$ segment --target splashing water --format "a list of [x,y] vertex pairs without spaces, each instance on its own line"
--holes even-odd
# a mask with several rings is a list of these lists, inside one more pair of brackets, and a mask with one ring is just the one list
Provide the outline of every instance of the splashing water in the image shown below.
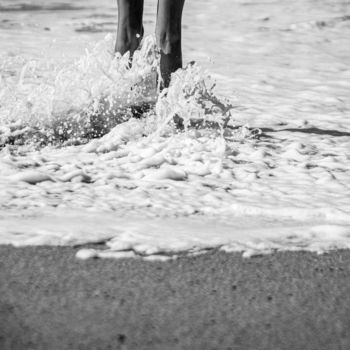
[[[36,61],[30,61],[26,63],[20,72],[19,76],[2,78],[1,85],[1,126],[18,130],[16,135],[10,134],[6,137],[16,136],[20,134],[19,129],[23,130],[20,142],[33,141],[33,134],[37,134],[35,140],[53,143],[64,140],[71,140],[82,141],[92,136],[97,136],[108,131],[107,126],[110,128],[128,117],[128,107],[136,105],[139,101],[146,102],[155,98],[155,86],[149,81],[150,86],[144,85],[143,79],[151,79],[156,68],[158,59],[154,49],[154,43],[152,39],[147,40],[141,51],[135,55],[133,68],[129,69],[127,55],[123,57],[114,57],[112,49],[112,35],[108,35],[104,40],[100,42],[89,52],[73,64],[66,67],[52,66]],[[1,70],[6,72],[6,66]]]
[[157,83],[159,58],[153,37],[146,37],[141,48],[135,54],[130,68],[128,56],[113,56],[113,36],[109,35],[71,65],[20,59],[4,60],[1,67],[0,110],[0,243],[20,245],[105,243],[108,250],[81,250],[78,257],[143,257],[149,259],[166,259],[179,253],[196,254],[218,247],[227,251],[244,251],[246,256],[269,252],[275,249],[306,249],[321,252],[329,249],[350,247],[349,165],[350,159],[344,151],[350,144],[341,134],[339,142],[324,135],[320,140],[319,135],[298,133],[293,136],[285,130],[273,135],[239,125],[239,116],[230,102],[219,98],[215,93],[215,83],[196,63],[174,73],[170,88],[158,93]]
[[[214,86],[210,81],[210,77],[206,75],[195,65],[179,71],[174,75],[171,89],[165,89],[157,101],[158,90],[157,83],[159,57],[154,37],[150,36],[145,39],[140,50],[135,53],[132,66],[130,67],[128,54],[122,56],[113,54],[113,44],[115,40],[112,35],[107,35],[105,39],[97,44],[91,51],[68,67],[50,66],[37,61],[30,61],[25,63],[18,76],[2,77],[0,88],[1,103],[0,108],[2,135],[2,145],[14,139],[19,143],[38,142],[45,144],[53,144],[64,141],[79,143],[86,142],[90,139],[107,133],[115,126],[149,110],[144,127],[146,134],[152,132],[162,134],[175,117],[181,120],[186,130],[193,120],[204,121],[213,121],[222,126],[223,118],[229,118],[231,106],[220,101],[213,93]],[[3,72],[9,71],[4,63],[2,68]]]

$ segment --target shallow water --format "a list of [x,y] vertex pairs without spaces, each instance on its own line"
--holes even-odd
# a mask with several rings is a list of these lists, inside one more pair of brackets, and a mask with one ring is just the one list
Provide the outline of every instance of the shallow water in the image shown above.
[[[110,248],[105,252],[81,250],[79,257],[104,256],[141,256],[163,259],[162,252],[174,257],[179,252],[197,254],[212,248],[243,251],[248,255],[269,252],[274,249],[306,249],[320,252],[350,246],[350,3],[343,1],[271,1],[265,2],[221,0],[188,2],[184,10],[183,37],[185,63],[194,59],[198,64],[177,75],[167,96],[157,97],[155,78],[157,61],[152,38],[147,38],[137,62],[130,71],[112,59],[114,38],[105,35],[115,31],[117,10],[113,1],[75,1],[74,5],[58,1],[5,1],[0,4],[0,142],[3,146],[0,153],[0,242],[16,244],[81,244],[91,242],[104,242]],[[177,131],[169,124],[176,113],[186,120],[214,120],[214,127]],[[115,124],[134,115],[130,107],[145,102],[155,104],[145,119],[132,119],[113,128]],[[148,1],[145,8],[145,34],[154,32],[155,1]],[[104,134],[112,128],[105,136],[89,141],[92,131]],[[210,92],[211,81],[204,68],[217,83],[214,92]],[[98,122],[91,123],[88,117],[93,114]]]

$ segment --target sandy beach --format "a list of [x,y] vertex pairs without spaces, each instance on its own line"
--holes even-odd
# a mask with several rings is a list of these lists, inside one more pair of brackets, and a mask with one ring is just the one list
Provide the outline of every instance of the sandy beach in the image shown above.
[[228,254],[216,251],[193,258],[184,257],[170,262],[148,262],[130,259],[108,259],[81,261],[75,258],[77,248],[67,247],[37,247],[15,248],[8,246],[0,246],[0,349],[33,349],[125,349],[318,349],[350,349],[350,251],[337,251],[324,255],[302,252],[277,253],[244,260],[239,254]]
[[350,0],[300,1],[186,0],[182,24],[183,68],[174,73],[168,90],[159,91],[159,69],[162,58],[155,36],[157,0],[144,1],[144,37],[130,64],[130,56],[115,54],[118,13],[116,0],[1,0],[0,13],[0,350],[169,350],[173,349],[200,350],[349,350],[350,346],[350,18]]

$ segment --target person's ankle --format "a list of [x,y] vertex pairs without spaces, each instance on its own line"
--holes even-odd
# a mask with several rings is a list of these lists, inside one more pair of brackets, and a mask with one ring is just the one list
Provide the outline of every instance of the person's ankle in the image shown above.
[[126,52],[130,52],[131,57],[136,50],[137,50],[139,46],[143,36],[143,30],[125,29],[122,33],[118,33],[117,41],[115,47],[115,51],[121,53],[123,56]]
[[182,57],[181,50],[175,54],[165,54],[165,53],[161,51],[160,66],[160,70],[162,79],[160,87],[162,91],[162,89],[169,87],[171,78],[171,74],[175,72],[178,69],[182,68]]

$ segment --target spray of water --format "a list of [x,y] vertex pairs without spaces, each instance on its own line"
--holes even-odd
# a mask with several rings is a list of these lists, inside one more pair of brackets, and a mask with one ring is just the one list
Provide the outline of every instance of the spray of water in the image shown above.
[[0,91],[0,145],[11,143],[43,145],[52,144],[81,144],[110,132],[115,126],[132,118],[143,118],[141,136],[150,135],[160,135],[176,132],[194,127],[199,128],[208,127],[219,130],[222,136],[226,126],[232,121],[232,105],[216,97],[214,90],[215,85],[208,74],[195,64],[188,65],[185,69],[177,71],[173,76],[171,86],[159,93],[158,80],[159,55],[157,51],[154,36],[146,37],[140,50],[135,53],[131,68],[128,54],[121,56],[113,52],[114,39],[112,35],[108,35],[72,64],[61,66],[57,63],[17,60],[17,72],[10,74],[14,60],[5,60],[1,68]]

